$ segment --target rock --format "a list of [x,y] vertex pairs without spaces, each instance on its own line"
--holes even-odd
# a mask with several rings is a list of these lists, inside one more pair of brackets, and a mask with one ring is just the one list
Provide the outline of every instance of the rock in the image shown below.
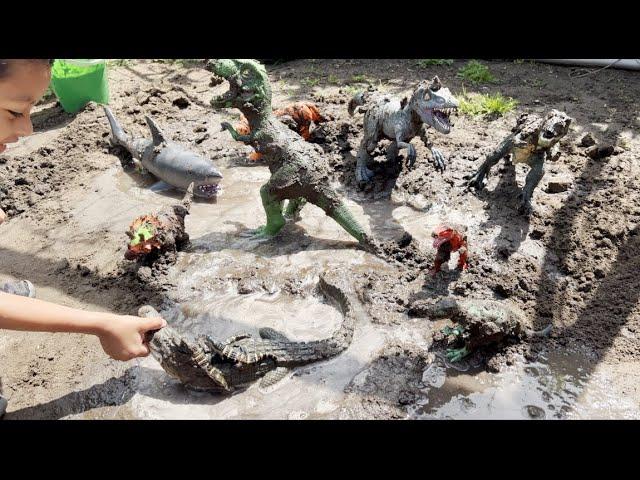
[[614,146],[610,145],[604,146],[599,146],[595,145],[588,148],[585,152],[586,155],[595,160],[601,159],[610,156],[614,153]]
[[579,146],[584,147],[592,147],[590,146],[596,145],[596,141],[591,134],[592,133],[586,133],[581,139],[579,143]]
[[40,183],[42,184],[38,184],[34,189],[34,192],[39,195],[45,195],[45,194],[50,192],[51,191],[51,187],[49,185]]
[[150,267],[140,267],[137,272],[137,276],[140,281],[145,282],[149,282],[153,277],[152,272]]
[[209,133],[205,133],[197,138],[195,141],[196,144],[200,144],[211,137]]
[[545,231],[535,228],[530,232],[529,237],[534,240],[539,240],[543,238],[544,236]]
[[572,183],[571,179],[567,178],[559,177],[549,181],[547,188],[547,193],[551,193],[551,194],[564,192],[568,190]]
[[22,177],[21,177],[14,179],[14,183],[16,186],[25,185],[30,185],[31,183],[30,181]]
[[56,273],[60,273],[66,270],[70,267],[70,263],[67,259],[63,259],[56,263],[55,271]]
[[181,96],[173,100],[172,104],[180,109],[185,109],[190,105],[190,101],[186,98]]
[[254,286],[249,283],[245,281],[241,281],[238,285],[238,292],[240,295],[244,295],[253,293],[255,290]]
[[404,390],[403,390],[399,392],[398,404],[403,405],[408,405],[414,403],[415,399],[415,395],[411,392]]

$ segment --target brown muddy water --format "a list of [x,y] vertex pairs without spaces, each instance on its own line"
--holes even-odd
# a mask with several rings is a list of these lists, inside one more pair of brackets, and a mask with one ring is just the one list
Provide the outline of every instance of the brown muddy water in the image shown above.
[[[288,225],[279,243],[245,238],[243,232],[258,227],[263,217],[258,195],[253,195],[268,178],[267,168],[236,166],[231,163],[221,165],[225,188],[215,201],[197,201],[187,222],[193,246],[183,254],[167,279],[168,299],[161,311],[171,325],[189,337],[205,333],[222,338],[242,332],[257,334],[258,327],[273,327],[295,340],[311,340],[329,337],[342,321],[340,313],[314,293],[314,287],[322,270],[337,269],[355,277],[365,271],[389,269],[384,262],[356,248],[350,237],[313,205],[305,207],[300,225]],[[256,384],[232,396],[191,392],[166,374],[152,357],[140,360],[133,373],[131,400],[109,411],[96,410],[67,418],[207,419],[310,419],[375,418],[375,413],[352,408],[358,400],[358,386],[367,383],[370,364],[388,343],[417,345],[428,359],[431,327],[424,319],[407,319],[400,327],[372,323],[361,306],[357,305],[358,322],[351,347],[335,358],[295,369],[287,378],[266,390]],[[545,419],[568,418],[640,418],[637,404],[618,390],[614,380],[605,367],[592,371],[583,367],[590,361],[580,354],[547,353],[530,363],[521,358],[500,373],[493,374],[477,368],[462,372],[432,355],[419,380],[421,392],[400,419]],[[348,201],[358,219],[391,237],[403,228],[419,240],[428,243],[430,228],[444,219],[454,221],[465,218],[470,230],[484,222],[480,215],[471,216],[454,201],[426,204],[420,198],[408,202],[372,202],[365,211],[356,202]],[[156,193],[147,188],[151,183],[144,178],[114,169],[95,181],[110,194],[103,196],[120,209],[128,202],[160,206],[174,202],[181,194],[171,191]],[[529,238],[520,246],[541,257],[544,252]],[[383,382],[395,383],[394,373],[382,371]],[[348,385],[355,387],[356,394],[344,394]],[[491,235],[484,236],[489,245]]]

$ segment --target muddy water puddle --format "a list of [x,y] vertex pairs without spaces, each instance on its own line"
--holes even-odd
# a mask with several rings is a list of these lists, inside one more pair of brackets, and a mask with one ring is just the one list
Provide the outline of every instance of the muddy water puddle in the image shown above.
[[527,363],[522,359],[499,374],[493,374],[477,369],[461,372],[449,367],[440,359],[431,364],[423,373],[424,395],[409,411],[408,417],[414,419],[617,419],[640,418],[640,412],[637,403],[623,394],[616,385],[612,375],[603,368],[592,373],[592,364],[585,356],[578,354],[548,353],[535,362]]
[[[170,275],[173,288],[163,312],[169,323],[187,335],[211,334],[221,339],[244,331],[256,335],[260,327],[273,327],[294,340],[310,340],[329,337],[342,321],[341,314],[314,291],[320,273],[328,269],[341,270],[354,278],[369,270],[391,268],[382,261],[356,248],[354,240],[320,210],[310,205],[304,208],[300,223],[287,225],[277,240],[262,240],[249,237],[244,233],[263,224],[264,215],[258,191],[270,175],[265,167],[219,165],[224,176],[222,194],[213,201],[197,200],[186,223],[193,243],[189,251],[184,253]],[[476,369],[460,373],[436,360],[423,374],[424,393],[408,411],[408,418],[526,419],[583,418],[638,418],[638,404],[618,393],[605,372],[590,372],[586,358],[551,354],[536,363],[517,362],[499,375]],[[314,419],[339,418],[345,399],[344,388],[366,369],[379,351],[393,339],[422,339],[417,329],[373,325],[359,305],[360,315],[352,344],[344,353],[332,359],[295,369],[287,378],[266,390],[256,384],[231,396],[191,392],[165,374],[155,360],[146,357],[136,369],[136,393],[126,407],[137,418],[170,418],[213,419],[217,418]],[[476,248],[492,248],[499,229],[487,227],[485,214],[469,215],[469,209],[461,203],[434,203],[420,210],[405,202],[395,205],[386,200],[360,203],[357,198],[346,201],[363,225],[385,239],[406,230],[428,248],[431,228],[444,221],[466,224]],[[180,192],[150,192],[150,180],[120,173],[116,182],[119,193],[146,205],[167,205],[182,197]],[[297,289],[295,294],[283,286],[294,278]],[[537,249],[537,244],[527,239],[521,248]]]

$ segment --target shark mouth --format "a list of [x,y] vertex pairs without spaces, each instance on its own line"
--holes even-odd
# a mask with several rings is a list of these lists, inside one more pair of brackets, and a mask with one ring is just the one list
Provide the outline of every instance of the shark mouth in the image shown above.
[[197,194],[201,196],[209,198],[216,196],[220,192],[221,188],[219,184],[203,184],[196,187]]
[[444,133],[448,133],[451,128],[450,115],[458,110],[455,106],[450,108],[434,108],[433,113],[434,119],[440,131]]

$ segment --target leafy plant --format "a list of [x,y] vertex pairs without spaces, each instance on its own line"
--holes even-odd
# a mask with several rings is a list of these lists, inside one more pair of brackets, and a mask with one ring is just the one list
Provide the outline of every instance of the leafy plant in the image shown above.
[[472,116],[487,115],[496,115],[501,116],[515,109],[518,103],[516,100],[510,97],[504,97],[501,93],[489,94],[467,94],[465,91],[459,99],[459,111],[464,114]]
[[416,65],[422,68],[425,68],[429,66],[440,66],[444,65],[449,66],[453,64],[453,59],[421,59],[416,62]]
[[489,83],[495,81],[495,77],[491,73],[488,67],[475,60],[471,60],[465,65],[459,69],[457,75],[458,77],[469,81],[475,84],[482,83]]

